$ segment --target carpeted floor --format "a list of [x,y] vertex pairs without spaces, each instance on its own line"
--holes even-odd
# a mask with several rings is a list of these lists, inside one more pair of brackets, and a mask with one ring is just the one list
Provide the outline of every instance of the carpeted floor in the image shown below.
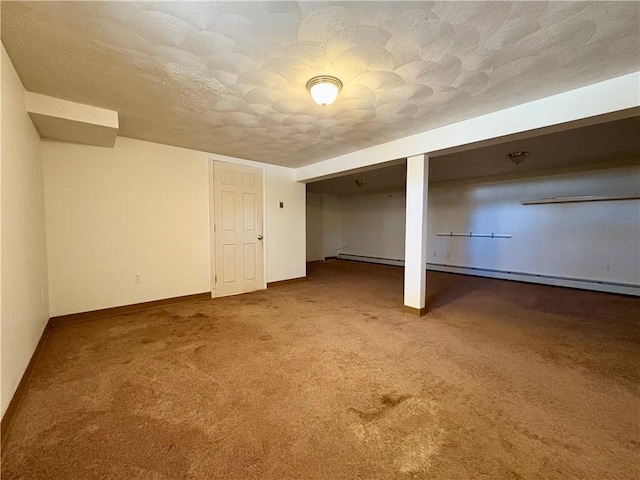
[[640,334],[638,299],[611,295],[430,272],[428,280],[429,314],[421,319],[402,312],[402,272],[400,268],[337,261],[310,265],[308,282],[282,286],[246,295],[192,303],[54,328],[2,454],[2,479],[56,480],[113,479],[274,479],[480,479],[637,480],[640,474],[639,398]]

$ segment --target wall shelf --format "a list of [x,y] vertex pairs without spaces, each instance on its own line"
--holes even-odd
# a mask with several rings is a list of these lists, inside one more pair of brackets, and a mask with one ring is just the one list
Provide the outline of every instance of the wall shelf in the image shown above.
[[544,199],[521,201],[521,205],[537,205],[542,204],[565,203],[590,202],[609,201],[636,200],[640,200],[640,195],[624,195],[620,196],[578,196],[556,197]]

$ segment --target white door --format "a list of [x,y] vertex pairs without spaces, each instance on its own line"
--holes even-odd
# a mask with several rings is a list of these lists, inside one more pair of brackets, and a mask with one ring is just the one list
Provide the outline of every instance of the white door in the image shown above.
[[253,167],[223,162],[214,162],[214,233],[215,259],[214,296],[218,297],[249,292],[264,288],[264,251],[262,238],[263,232],[263,179],[261,170]]

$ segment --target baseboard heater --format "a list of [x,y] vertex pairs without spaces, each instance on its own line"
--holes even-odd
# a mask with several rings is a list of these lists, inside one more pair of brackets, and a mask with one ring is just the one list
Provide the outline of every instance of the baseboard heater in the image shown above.
[[[640,285],[565,277],[549,275],[470,267],[430,263],[426,263],[427,270],[491,278],[524,282],[605,292],[636,296],[640,296]],[[341,259],[396,266],[404,266],[404,260],[353,254],[340,253],[337,258]]]
[[404,260],[393,259],[389,258],[353,254],[339,253],[337,257],[340,259],[357,261],[380,264],[396,266],[404,266]]

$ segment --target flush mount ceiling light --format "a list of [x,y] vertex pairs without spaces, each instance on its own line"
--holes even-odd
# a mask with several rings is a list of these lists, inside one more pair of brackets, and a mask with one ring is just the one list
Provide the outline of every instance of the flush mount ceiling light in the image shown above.
[[529,154],[529,152],[525,151],[517,151],[519,152],[514,152],[510,153],[507,155],[511,162],[515,164],[516,165],[518,165],[524,161]]
[[323,107],[332,104],[335,100],[343,85],[341,81],[337,78],[332,76],[317,76],[312,78],[307,82],[306,87],[315,102]]

